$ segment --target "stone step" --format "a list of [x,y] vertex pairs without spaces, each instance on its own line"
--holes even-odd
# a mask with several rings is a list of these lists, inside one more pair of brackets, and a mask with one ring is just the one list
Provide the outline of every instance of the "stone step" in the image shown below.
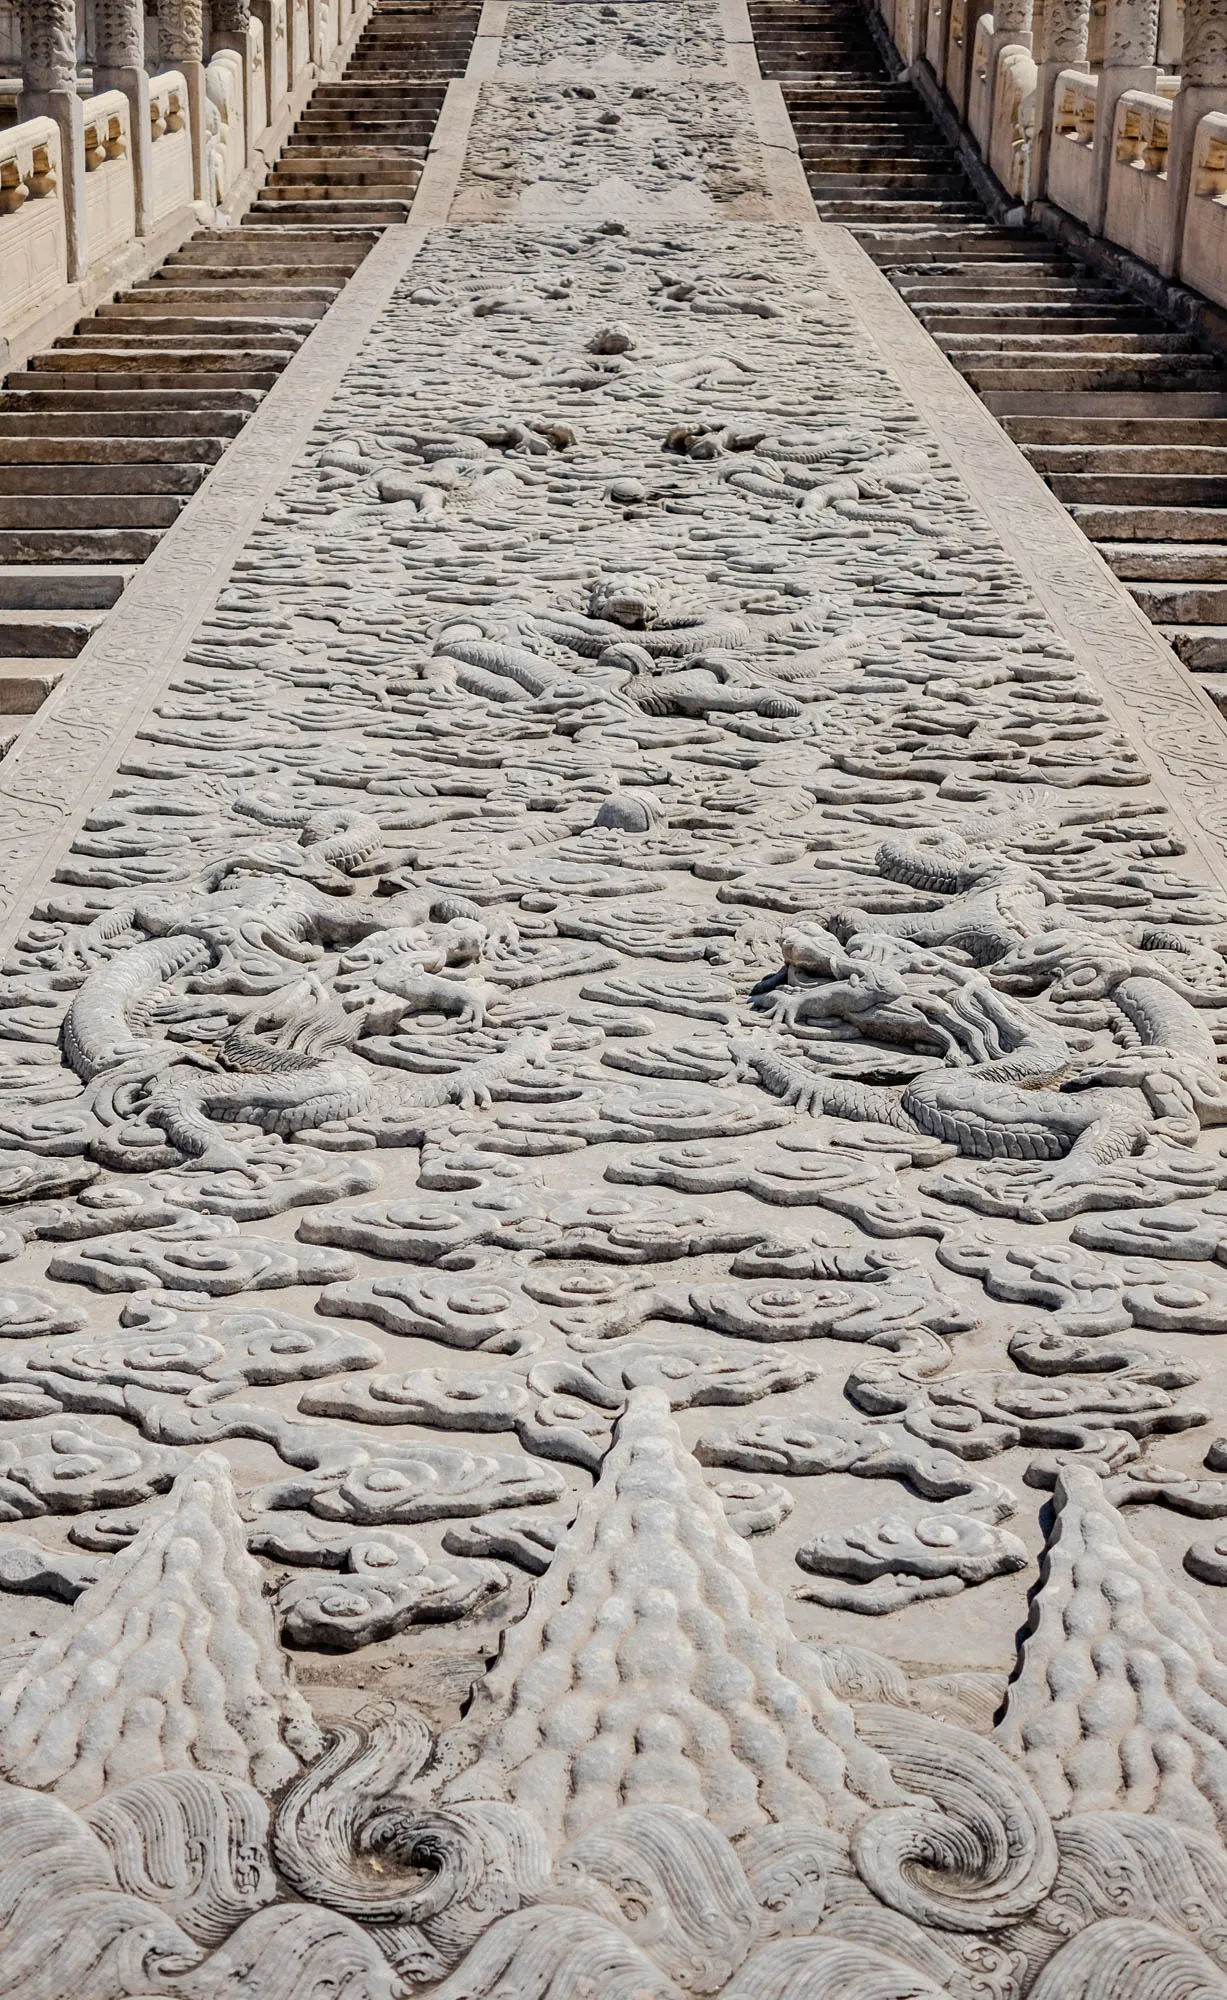
[[1156,415],[1150,417],[1046,416],[1006,416],[1002,426],[1031,455],[1032,447],[1075,450],[1085,447],[1150,447],[1192,449],[1227,447],[1227,418],[1168,416],[1166,407],[1172,399],[1166,397],[1155,402]]
[[1227,544],[1099,542],[1099,551],[1119,577],[1130,582],[1152,582],[1178,586],[1197,583],[1227,583]]
[[52,462],[0,464],[0,496],[75,497],[79,496],[190,495],[207,475],[207,465],[172,463],[102,464]]
[[1078,283],[1075,279],[1032,281],[1028,276],[1028,267],[1016,261],[1004,261],[992,283],[982,277],[962,285],[946,273],[908,277],[896,275],[895,288],[916,313],[973,311],[988,314],[1006,313],[1044,307],[1118,310],[1118,302],[1108,290]]
[[1203,508],[1133,504],[1117,506],[1074,504],[1069,511],[1088,538],[1098,543],[1134,540],[1147,543],[1170,542],[1227,543],[1227,508]]
[[1044,474],[1129,475],[1140,483],[1147,482],[1154,476],[1174,474],[1227,477],[1227,446],[1180,444],[1101,444],[1083,442],[1026,447],[1026,456]]
[[93,395],[75,388],[56,396],[50,391],[0,392],[0,438],[16,435],[72,435],[144,437],[154,438],[236,434],[260,398],[251,391],[239,391],[231,400],[211,391],[205,397],[169,391],[159,398],[156,410],[149,407],[150,399],[130,389]]
[[368,180],[362,174],[334,181],[323,179],[284,180],[270,179],[261,191],[259,201],[262,214],[267,204],[333,203],[337,201],[405,204],[411,200],[420,176],[374,177]]
[[1142,581],[1136,579],[1129,584],[1131,594],[1153,623],[1166,625],[1227,627],[1227,583]]
[[100,396],[110,394],[114,383],[119,379],[130,393],[138,392],[144,397],[210,389],[233,393],[256,389],[263,391],[271,387],[280,369],[255,370],[219,369],[199,372],[185,368],[181,371],[163,372],[148,366],[148,357],[132,359],[139,364],[130,371],[102,370],[95,374],[81,371],[54,373],[49,369],[40,372],[40,378],[59,399],[77,389],[97,391]]
[[365,230],[338,230],[325,239],[310,231],[278,230],[276,238],[266,236],[255,226],[241,232],[236,230],[194,238],[173,254],[162,268],[166,272],[207,265],[221,264],[228,269],[257,267],[256,278],[325,265],[344,266],[347,274],[363,260],[378,239],[377,231]]
[[7,755],[19,733],[18,719],[33,715],[64,676],[65,664],[36,657],[0,658],[0,715],[7,719],[0,726],[0,757]]
[[91,320],[88,333],[66,338],[53,352],[94,349],[105,344],[106,349],[161,353],[168,350],[190,353],[195,361],[203,354],[221,354],[231,363],[235,354],[244,354],[258,347],[261,362],[267,356],[289,357],[313,329],[314,322],[242,317],[233,324],[212,316],[203,325],[192,316],[154,312],[113,321],[109,312],[103,324]]
[[824,219],[838,221],[860,239],[877,223],[897,225],[901,218],[906,221],[910,217],[927,224],[933,215],[947,216],[950,205],[946,199],[938,198],[931,201],[916,199],[907,200],[850,199],[834,196],[823,199],[819,206]]
[[293,202],[263,204],[263,193],[257,206],[242,219],[244,229],[254,223],[268,223],[271,217],[275,220],[279,209],[287,224],[299,224],[308,219],[313,219],[318,223],[329,223],[332,219],[376,221],[382,225],[401,222],[408,218],[408,200],[392,200],[384,202],[366,201],[361,203],[333,202]]
[[1047,482],[1057,497],[1068,504],[1141,505],[1185,508],[1218,508],[1227,506],[1227,477],[1167,475],[1139,476],[1131,474],[1088,474],[1048,474]]
[[72,611],[45,609],[14,610],[0,607],[0,656],[71,660],[82,650],[91,634],[108,614],[104,609]]
[[[254,321],[272,328],[284,324],[304,334],[323,316],[337,293],[333,288],[300,289],[217,287],[209,289],[184,286],[154,286],[135,289],[108,309],[109,321],[144,322],[154,318],[163,328],[196,326],[202,320],[218,320],[228,333],[239,334],[239,321]],[[275,308],[285,317],[269,318]]]
[[424,105],[441,106],[447,86],[442,80],[405,77],[401,78],[369,76],[360,80],[356,77],[319,85],[312,99],[311,108],[314,112],[326,109],[342,112],[354,110],[358,116],[369,115],[371,111],[399,110],[410,116]]
[[821,208],[825,199],[854,197],[858,202],[873,198],[879,201],[901,197],[941,200],[960,191],[958,183],[950,176],[922,173],[906,174],[890,177],[877,172],[843,174],[831,169],[812,171],[807,170],[806,176],[810,191]]
[[1078,351],[1093,351],[1102,335],[1106,351],[1120,351],[1124,342],[1114,338],[1110,349],[1105,345],[1109,337],[1124,333],[1139,336],[1161,331],[1163,324],[1141,310],[1130,316],[1108,307],[1088,311],[1072,307],[1060,315],[1048,306],[1040,308],[995,309],[980,313],[915,311],[921,323],[947,353],[955,351],[951,336],[982,340],[1007,325],[1012,330],[1003,337],[1003,344],[1013,345],[1021,335],[1034,333],[1049,349],[1061,342]]
[[125,297],[165,298],[176,302],[183,291],[191,295],[269,301],[298,296],[331,301],[353,273],[349,263],[275,264],[271,260],[274,254],[270,248],[258,265],[209,263],[162,267],[146,284],[134,288]]
[[1125,357],[1131,365],[1135,357],[1190,357],[1206,369],[1217,365],[1213,358],[1199,351],[1191,336],[1172,331],[1119,332],[1115,330],[1085,334],[1025,333],[1013,329],[994,335],[942,335],[937,344],[954,359],[971,358],[976,361],[991,358],[996,362],[1028,365],[1035,359],[1045,366],[1050,358],[1059,362],[1069,357]]
[[0,565],[42,566],[47,564],[92,566],[100,564],[130,565],[143,563],[153,551],[161,537],[162,529],[116,527],[91,529],[87,527],[40,528],[27,526],[19,529],[0,530]]
[[1217,384],[1216,374],[1203,368],[1181,369],[1178,365],[1183,357],[1137,356],[1122,361],[1110,356],[1084,357],[1055,366],[1047,357],[1037,356],[1032,364],[1020,365],[1016,357],[1005,367],[991,359],[986,366],[966,357],[959,357],[960,370],[977,392],[1016,388],[1024,380],[1038,390],[1079,392],[1102,388],[1119,390],[1136,389],[1212,392]]
[[112,465],[126,469],[144,466],[159,468],[170,466],[203,471],[220,456],[228,440],[220,437],[154,437],[45,435],[40,433],[18,436],[0,432],[0,478],[9,469],[41,467],[92,471]]
[[[931,263],[958,263],[965,252],[968,262],[981,262],[985,247],[965,230],[937,237],[928,231],[908,237],[896,232],[886,233],[858,231],[858,235],[868,253],[892,276],[898,271],[908,271]],[[1017,261],[1032,267],[1045,261],[1056,262],[1055,252],[1050,260],[1037,259],[1034,246],[1026,239],[1020,238],[1016,244],[993,251],[998,258]]]
[[[1198,672],[1220,672],[1227,668],[1227,625],[1186,627],[1160,624],[1158,630],[1185,664],[1192,670]],[[1222,697],[1227,700],[1227,688]]]
[[135,572],[131,567],[90,567],[69,564],[53,566],[31,563],[0,568],[0,610],[27,612],[42,610],[49,612],[107,610],[115,604]]
[[165,528],[173,523],[185,502],[180,495],[139,494],[0,496],[0,529],[16,531],[22,529]]
[[[983,393],[984,404],[998,418],[1078,418],[1099,417],[1105,420],[1153,416],[1158,405],[1155,394],[1102,388],[1080,392],[1053,393],[1034,383],[1023,389],[1005,386]],[[1187,419],[1227,417],[1227,393],[1177,390],[1164,391],[1161,404],[1165,416]]]
[[248,370],[257,373],[279,370],[297,342],[258,348],[190,346],[106,346],[93,342],[79,347],[59,346],[32,357],[29,370],[40,375],[81,373],[139,373],[154,365],[170,387],[174,377],[167,365],[181,362],[184,374],[207,377],[214,369],[230,374]]
[[296,159],[302,151],[330,157],[348,146],[358,158],[368,152],[394,152],[411,147],[423,158],[429,146],[437,119],[432,112],[428,117],[418,119],[390,118],[385,121],[356,121],[344,117],[299,124],[283,156],[286,161]]
[[284,158],[276,167],[272,178],[263,191],[267,193],[277,187],[296,188],[302,183],[328,188],[375,190],[393,186],[414,185],[419,177],[423,156],[407,149],[397,155],[366,160],[360,155],[352,155],[348,160],[325,158],[315,153]]

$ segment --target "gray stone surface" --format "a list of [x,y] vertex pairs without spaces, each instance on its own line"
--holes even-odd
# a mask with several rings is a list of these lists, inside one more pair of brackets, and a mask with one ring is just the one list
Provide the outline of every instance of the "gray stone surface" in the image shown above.
[[[407,231],[391,233],[92,642],[101,673],[54,698],[3,772],[12,920],[0,981],[0,1774],[0,1992],[30,2000],[174,1993],[228,2000],[720,1995],[730,2000],[1148,2000],[1227,1995],[1226,1440],[1227,1208],[1222,723],[847,237],[800,221],[796,169],[732,8],[490,8]],[[732,100],[741,188],[713,173],[710,134]],[[526,117],[507,169],[508,92]]]

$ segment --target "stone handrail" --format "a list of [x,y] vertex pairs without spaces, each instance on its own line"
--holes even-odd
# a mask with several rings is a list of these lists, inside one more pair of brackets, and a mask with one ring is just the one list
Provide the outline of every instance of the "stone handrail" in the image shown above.
[[884,32],[904,69],[942,116],[954,114],[965,158],[976,155],[996,180],[1002,214],[1021,203],[1050,226],[1074,226],[1220,305],[1227,303],[1227,44],[1217,28],[1216,0],[1185,0],[1185,75],[1162,73],[1155,18],[1114,0],[1115,43],[1085,0],[1047,0],[1043,9],[1027,0],[998,0],[992,13],[984,0],[864,0],[880,40]]
[[1190,193],[1185,212],[1180,270],[1186,283],[1220,303],[1227,304],[1227,113],[1209,113],[1199,121],[1194,140]]
[[1170,190],[1167,173],[1172,117],[1172,101],[1157,94],[1139,90],[1126,92],[1118,101],[1115,116],[1104,231],[1108,238],[1152,265],[1162,258],[1169,220]]
[[94,266],[131,240],[135,232],[135,203],[129,102],[123,91],[111,90],[86,100],[83,108],[86,181],[84,190],[85,238],[89,263]]
[[989,98],[989,74],[991,66],[994,30],[993,17],[987,14],[981,16],[975,26],[974,32],[967,120],[969,128],[983,151],[987,151],[992,108]]
[[1098,79],[1088,72],[1065,70],[1058,75],[1054,98],[1052,132],[1048,165],[1048,187],[1053,202],[1085,224],[1090,224],[1093,211],[1093,165]]
[[49,118],[37,118],[0,132],[0,268],[4,273],[5,314],[15,321],[38,318],[67,287],[67,232],[60,185],[61,172],[59,127]]
[[156,224],[191,203],[193,194],[191,141],[188,129],[189,101],[186,81],[181,71],[169,70],[150,78],[151,185],[147,206],[150,222]]

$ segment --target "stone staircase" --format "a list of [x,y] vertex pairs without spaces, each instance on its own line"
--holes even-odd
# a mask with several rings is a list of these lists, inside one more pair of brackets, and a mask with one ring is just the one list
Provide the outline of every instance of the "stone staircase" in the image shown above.
[[202,230],[152,274],[34,357],[0,389],[0,756],[4,755],[197,488],[388,224],[406,219],[449,76],[463,73],[480,8],[441,0],[379,0],[341,81],[319,85],[265,187],[240,229]]
[[247,226],[318,224],[364,226],[403,221],[408,215],[449,78],[464,73],[480,13],[479,5],[422,5],[420,0],[382,0],[359,41],[342,80],[320,84],[246,221]]
[[1227,365],[1187,333],[1032,229],[1007,229],[989,221],[917,95],[904,83],[892,82],[856,0],[750,1],[761,72],[781,81],[811,190],[823,218],[847,226],[1043,477],[1176,651],[1227,711]]

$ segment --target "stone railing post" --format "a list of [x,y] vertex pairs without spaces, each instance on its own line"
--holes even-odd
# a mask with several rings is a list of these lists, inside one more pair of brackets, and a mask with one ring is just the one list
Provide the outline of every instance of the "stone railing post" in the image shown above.
[[1181,62],[1181,88],[1173,105],[1167,169],[1169,194],[1167,239],[1159,267],[1165,276],[1178,275],[1182,239],[1190,188],[1192,157],[1197,126],[1206,113],[1227,111],[1227,0],[1185,0],[1183,48]]
[[193,191],[195,200],[208,199],[208,180],[206,168],[207,108],[206,99],[202,0],[159,0],[159,53],[162,66],[179,70],[185,78],[192,154]]
[[1043,199],[1046,194],[1056,103],[1056,81],[1063,70],[1084,68],[1087,58],[1091,0],[1046,0],[1034,51],[1037,63],[1036,105],[1030,181],[1031,199]]
[[21,0],[20,14],[23,60],[22,119],[49,116],[59,126],[61,142],[61,190],[67,242],[67,273],[70,283],[83,277],[88,259],[84,219],[85,154],[83,105],[77,91],[76,45],[77,29],[75,0]]
[[992,11],[993,21],[993,34],[988,60],[986,80],[987,132],[992,133],[999,53],[1005,46],[1020,46],[1030,49],[1032,41],[1033,0],[994,0]]
[[1094,234],[1103,232],[1114,153],[1114,129],[1117,104],[1126,91],[1155,92],[1158,80],[1156,61],[1159,21],[1159,0],[1108,0],[1105,28],[1105,55],[1098,81],[1091,187],[1091,227]]
[[253,69],[250,34],[252,17],[251,0],[214,0],[211,9],[212,33],[210,55],[229,49],[239,55],[242,66],[245,159],[250,162],[253,152],[253,134],[264,129],[264,114],[257,118],[253,110],[253,93],[255,74]]
[[131,110],[131,150],[137,235],[146,235],[152,195],[152,137],[148,72],[145,65],[143,0],[95,0],[95,41],[94,86],[96,93],[117,88],[127,97]]

